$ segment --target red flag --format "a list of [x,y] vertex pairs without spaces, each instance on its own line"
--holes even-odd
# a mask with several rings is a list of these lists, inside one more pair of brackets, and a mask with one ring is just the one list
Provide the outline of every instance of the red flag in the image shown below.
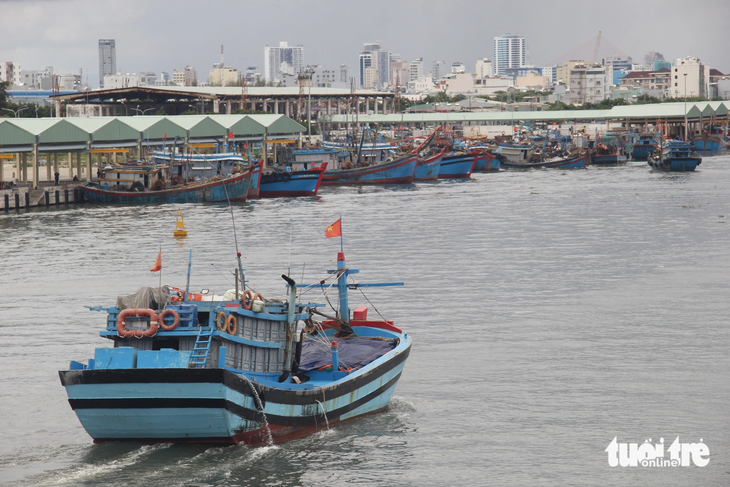
[[234,137],[234,133],[232,132],[230,132],[228,136],[229,139],[233,139]]
[[326,228],[325,233],[326,238],[336,237],[341,236],[341,219],[338,219],[336,222]]
[[161,270],[161,251],[162,250],[158,251],[158,255],[151,269],[151,272],[156,272]]

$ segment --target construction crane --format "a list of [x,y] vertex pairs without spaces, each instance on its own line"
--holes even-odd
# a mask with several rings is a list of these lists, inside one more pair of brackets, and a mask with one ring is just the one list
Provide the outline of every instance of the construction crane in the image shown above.
[[599,61],[598,56],[601,38],[602,33],[603,32],[599,31],[596,41],[595,47],[593,55],[593,62],[598,63]]
[[246,81],[246,77],[245,73],[244,73],[241,78],[241,84],[242,92],[240,102],[240,108],[241,110],[245,110],[247,101],[248,90]]

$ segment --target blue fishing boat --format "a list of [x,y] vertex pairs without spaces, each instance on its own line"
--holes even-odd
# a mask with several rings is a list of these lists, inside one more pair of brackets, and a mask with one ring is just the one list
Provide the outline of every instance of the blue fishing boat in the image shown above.
[[434,149],[424,156],[419,156],[415,170],[414,181],[430,181],[437,180],[439,175],[440,166],[445,149]]
[[[106,317],[101,336],[111,342],[109,347],[98,348],[86,363],[71,361],[69,369],[58,372],[70,405],[94,442],[127,441],[150,443],[205,443],[258,445],[287,440],[386,409],[400,377],[411,348],[411,338],[390,321],[368,319],[366,306],[355,309],[350,317],[347,289],[403,283],[355,284],[347,280],[359,270],[347,267],[343,251],[337,255],[337,269],[315,285],[306,286],[285,275],[288,298],[268,299],[250,290],[231,290],[222,297],[194,295],[185,291],[174,292],[177,301],[171,301],[169,288],[144,288],[135,294],[119,297],[115,306],[91,308],[103,312]],[[339,292],[339,308],[331,316],[318,310],[323,304],[299,304],[296,290],[324,289]]]
[[634,144],[631,154],[632,159],[637,160],[646,160],[649,155],[656,149],[657,143],[655,134],[649,133],[640,134],[638,140]]
[[395,184],[409,184],[413,182],[418,156],[417,154],[408,154],[406,155],[392,156],[384,161],[369,165],[355,165],[349,166],[345,164],[338,169],[326,170],[321,184],[328,186],[339,185],[372,185]]
[[481,150],[477,148],[478,153],[475,162],[473,170],[475,172],[484,172],[484,171],[488,172],[499,171],[501,166],[501,162],[500,158],[496,156],[491,152],[487,150]]
[[703,153],[706,155],[713,155],[727,148],[726,143],[722,141],[719,137],[715,137],[707,135],[694,138],[692,142],[693,149],[697,152]]
[[323,164],[312,168],[292,171],[287,168],[282,171],[273,171],[264,173],[261,178],[259,193],[259,197],[263,198],[286,197],[299,197],[316,196],[328,163]]
[[650,155],[647,160],[652,169],[666,171],[694,171],[699,164],[701,164],[702,159],[692,154],[691,146],[684,141],[670,140],[666,140],[663,145],[661,151],[657,151]]
[[250,187],[253,167],[234,169],[234,174],[222,174],[205,179],[186,182],[178,178],[169,179],[168,166],[144,164],[127,164],[120,166],[106,167],[98,183],[90,182],[80,186],[86,201],[99,204],[150,204],[210,202],[245,201]]
[[578,154],[565,156],[555,157],[535,162],[520,162],[502,161],[501,167],[508,169],[528,169],[549,168],[570,169],[585,168],[587,162],[588,156],[587,152],[580,151]]
[[528,143],[500,143],[495,153],[501,157],[502,166],[506,166],[507,163],[516,163],[514,164],[527,163],[535,153],[536,148],[534,144]]
[[442,158],[439,170],[438,179],[459,178],[469,178],[473,170],[476,160],[478,154],[474,151],[463,151],[453,152],[445,154]]
[[252,198],[254,199],[259,197],[260,186],[261,182],[261,178],[263,166],[263,162],[255,163],[252,174],[251,181],[249,189],[247,193],[247,198]]

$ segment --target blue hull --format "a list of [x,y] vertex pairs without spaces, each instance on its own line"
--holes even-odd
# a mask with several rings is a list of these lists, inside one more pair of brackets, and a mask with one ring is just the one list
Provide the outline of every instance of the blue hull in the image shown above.
[[[183,357],[171,366],[168,362],[165,368],[90,369],[61,371],[59,375],[68,395],[69,402],[83,426],[95,442],[114,441],[218,443],[231,444],[262,444],[268,439],[261,409],[257,405],[252,386],[261,399],[269,430],[274,441],[281,441],[301,436],[326,427],[323,408],[330,425],[384,410],[388,405],[409,354],[411,343],[407,335],[400,334],[398,346],[367,366],[348,374],[341,372],[313,371],[309,382],[284,388],[275,386],[277,379],[249,382],[228,368],[195,369],[187,367],[190,352],[169,351]],[[353,327],[359,336],[373,336],[373,330],[367,327]],[[138,351],[138,355],[158,353]]]
[[500,160],[495,157],[491,154],[480,154],[478,155],[474,165],[473,171],[499,171],[501,164]]
[[259,197],[263,198],[284,197],[299,197],[316,196],[323,176],[323,171],[319,170],[308,170],[304,171],[295,171],[291,173],[284,173],[286,179],[267,181],[269,175],[265,175],[262,179],[259,191]]
[[423,162],[419,161],[415,169],[415,174],[414,181],[420,181],[437,180],[442,159],[442,155],[440,155],[424,161]]
[[646,160],[649,155],[657,148],[653,144],[651,145],[635,145],[631,153],[632,159],[637,160]]
[[414,156],[390,162],[384,162],[369,166],[351,169],[326,170],[322,182],[323,185],[355,185],[372,184],[376,185],[385,184],[409,184],[413,182],[417,161],[417,155],[412,155]]
[[459,155],[445,156],[443,157],[441,163],[438,176],[439,179],[454,178],[469,178],[473,170],[476,159],[476,153],[468,153]]
[[628,156],[616,154],[603,155],[599,155],[595,154],[597,155],[593,155],[593,164],[617,164],[626,162],[628,160]]
[[701,158],[670,158],[662,160],[657,163],[650,163],[650,165],[653,169],[665,171],[675,171],[679,172],[688,171],[695,171],[696,167],[701,163]]
[[703,138],[699,139],[692,140],[692,145],[695,151],[714,154],[726,148],[726,147],[720,140],[707,138]]
[[80,187],[84,193],[84,199],[92,203],[105,204],[153,204],[211,202],[224,202],[230,200],[245,201],[250,187],[252,172],[248,171],[225,179],[211,182],[206,182],[196,185],[158,191],[130,192],[105,190],[98,187],[86,185]]

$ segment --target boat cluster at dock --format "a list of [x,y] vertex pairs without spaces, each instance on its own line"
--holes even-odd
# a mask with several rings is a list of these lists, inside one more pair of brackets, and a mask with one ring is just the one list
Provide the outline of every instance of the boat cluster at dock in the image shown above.
[[663,139],[656,133],[610,134],[593,139],[582,133],[567,135],[549,132],[522,134],[518,137],[498,137],[494,140],[461,140],[444,127],[439,127],[426,137],[386,140],[364,129],[359,137],[347,137],[301,148],[279,147],[275,165],[268,165],[251,153],[225,152],[210,154],[188,152],[179,154],[175,148],[153,152],[149,161],[133,162],[105,167],[99,181],[86,184],[82,187],[89,202],[122,204],[244,201],[248,198],[315,196],[321,186],[407,184],[453,178],[470,178],[471,172],[546,168],[577,169],[592,164],[622,164],[630,159],[647,161],[654,170],[693,171],[702,161],[693,150],[711,154],[727,148],[727,142],[717,137],[702,137],[689,143]]

